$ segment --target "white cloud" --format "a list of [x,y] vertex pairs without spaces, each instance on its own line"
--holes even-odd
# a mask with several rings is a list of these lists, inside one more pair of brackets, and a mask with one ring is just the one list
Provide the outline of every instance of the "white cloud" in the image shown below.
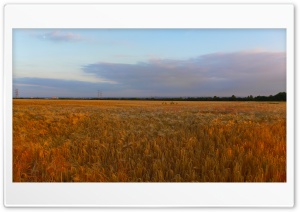
[[69,32],[64,32],[57,30],[46,33],[37,35],[37,37],[44,40],[48,40],[56,42],[75,42],[84,40],[84,39],[81,35]]

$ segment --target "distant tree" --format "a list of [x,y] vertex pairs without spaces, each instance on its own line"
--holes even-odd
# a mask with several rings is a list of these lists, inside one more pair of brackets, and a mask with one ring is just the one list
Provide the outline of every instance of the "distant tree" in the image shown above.
[[247,97],[247,100],[252,101],[254,99],[252,95],[251,95]]
[[236,96],[234,95],[232,95],[231,98],[231,100],[236,100]]
[[279,101],[286,101],[286,92],[281,92],[279,93],[274,96],[274,100]]
[[215,96],[214,95],[213,100],[217,101],[215,100],[219,100],[219,97]]
[[273,96],[274,95],[264,96],[256,96],[254,99],[254,100],[259,101],[286,101],[286,92],[281,92],[277,94]]

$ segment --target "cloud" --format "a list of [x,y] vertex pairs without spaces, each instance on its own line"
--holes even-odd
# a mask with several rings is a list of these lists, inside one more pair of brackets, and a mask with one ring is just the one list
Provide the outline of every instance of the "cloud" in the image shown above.
[[82,36],[78,34],[67,32],[63,32],[56,30],[57,31],[53,31],[46,33],[37,35],[38,38],[45,40],[47,40],[55,42],[75,42],[84,40]]
[[284,52],[265,52],[261,51],[251,51],[228,53],[218,53],[210,54],[184,60],[156,59],[149,60],[148,62],[142,62],[134,64],[129,64],[107,63],[103,62],[84,65],[82,70],[87,73],[91,73],[98,77],[118,82],[123,89],[131,89],[153,93],[153,95],[165,95],[176,96],[180,95],[189,96],[209,96],[214,95],[227,96],[234,94],[239,96],[256,95],[267,95],[276,94],[276,92],[285,91],[286,81],[286,56]]
[[110,88],[104,90],[109,91],[119,90],[114,83],[106,82],[101,82],[101,83],[81,81],[74,80],[54,79],[41,78],[29,77],[23,77],[21,78],[16,78],[12,81],[15,88],[19,88],[20,96],[23,97],[47,97],[51,96],[64,97],[96,97],[97,91],[104,88]]
[[176,60],[155,58],[145,62],[141,62],[134,64],[110,63],[103,62],[97,63],[87,64],[81,67],[84,73],[91,74],[102,82],[91,82],[75,80],[59,79],[36,78],[32,77],[14,78],[13,86],[19,88],[20,96],[26,97],[35,96],[40,97],[47,96],[70,97],[97,97],[97,91],[101,90],[104,97],[138,97],[161,96],[224,96],[273,95],[286,90],[286,54],[282,52],[244,51],[246,52],[222,53],[210,54],[184,60]]

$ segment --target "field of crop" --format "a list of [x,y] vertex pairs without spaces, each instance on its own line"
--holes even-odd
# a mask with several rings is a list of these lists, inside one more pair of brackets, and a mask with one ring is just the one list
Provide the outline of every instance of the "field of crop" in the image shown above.
[[20,182],[286,182],[286,103],[264,102],[183,102],[96,100],[13,100],[13,182]]

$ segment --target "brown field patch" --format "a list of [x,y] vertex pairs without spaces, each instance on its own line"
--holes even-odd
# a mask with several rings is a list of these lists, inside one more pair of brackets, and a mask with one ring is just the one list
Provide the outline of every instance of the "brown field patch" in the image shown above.
[[267,102],[185,102],[149,101],[95,100],[13,100],[13,182],[20,182],[286,182],[286,103],[271,104]]

